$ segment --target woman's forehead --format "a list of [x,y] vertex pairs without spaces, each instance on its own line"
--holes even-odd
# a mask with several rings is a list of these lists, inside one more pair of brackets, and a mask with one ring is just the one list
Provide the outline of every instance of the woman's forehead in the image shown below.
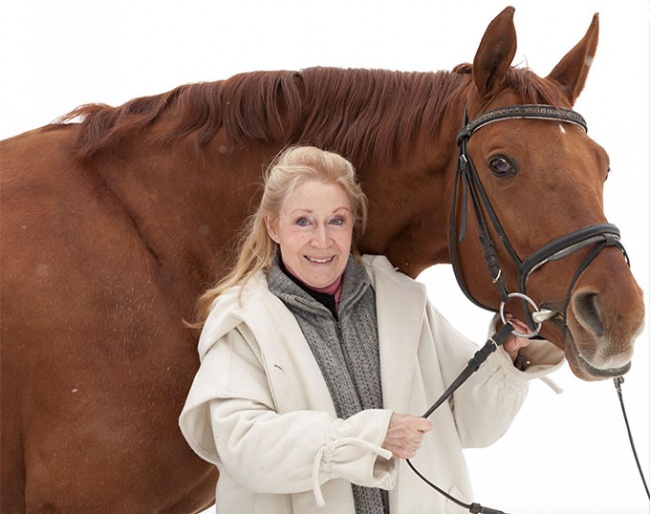
[[333,211],[341,209],[345,209],[351,212],[351,200],[347,192],[341,185],[334,183],[325,183],[315,180],[311,180],[299,184],[288,194],[284,201],[282,210],[286,211],[301,210],[309,212],[313,212],[326,210]]

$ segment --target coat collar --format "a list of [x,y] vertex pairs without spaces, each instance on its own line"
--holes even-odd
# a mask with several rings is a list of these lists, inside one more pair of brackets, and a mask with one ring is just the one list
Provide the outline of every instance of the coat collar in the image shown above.
[[384,408],[391,409],[402,412],[407,407],[414,374],[413,369],[417,364],[418,349],[424,328],[427,296],[424,285],[395,270],[386,257],[380,256],[364,256],[361,261],[366,267],[377,298],[377,312],[381,365],[383,400]]
[[[404,412],[408,405],[414,368],[417,364],[417,349],[426,327],[424,322],[426,314],[426,290],[424,285],[395,270],[384,256],[363,256],[361,262],[366,269],[371,284],[376,291],[378,328],[380,349],[382,389],[384,408]],[[217,299],[204,328],[199,345],[199,353],[202,358],[211,346],[227,332],[243,322],[248,324],[257,336],[272,346],[281,354],[288,352],[286,359],[302,363],[294,369],[300,374],[311,378],[316,397],[324,397],[316,404],[311,404],[312,408],[318,407],[326,411],[334,411],[324,380],[314,379],[320,375],[318,366],[306,343],[295,319],[278,298],[269,291],[266,279],[262,273],[252,278],[242,293],[241,305],[238,301],[238,288],[234,288]],[[267,369],[275,372],[278,368],[275,363],[266,363]],[[287,386],[288,395],[293,386]]]

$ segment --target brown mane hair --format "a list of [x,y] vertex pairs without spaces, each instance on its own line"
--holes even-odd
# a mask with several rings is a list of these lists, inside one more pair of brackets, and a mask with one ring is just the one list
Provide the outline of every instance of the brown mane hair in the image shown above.
[[[184,85],[159,95],[133,99],[116,108],[101,104],[90,104],[79,107],[59,120],[64,122],[82,118],[77,147],[82,158],[91,158],[100,153],[108,152],[127,137],[151,126],[166,114],[174,118],[171,129],[157,137],[160,143],[167,144],[180,139],[188,140],[197,147],[204,145],[221,129],[237,144],[243,145],[252,140],[310,144],[342,154],[358,166],[370,162],[392,162],[409,146],[423,126],[433,135],[437,131],[446,104],[452,95],[465,90],[470,85],[471,65],[458,65],[452,72],[402,72],[382,70],[350,69],[316,67],[299,71],[262,71],[240,74],[222,81]],[[564,106],[567,101],[560,90],[525,68],[511,68],[505,86],[516,91],[525,103],[544,103]]]

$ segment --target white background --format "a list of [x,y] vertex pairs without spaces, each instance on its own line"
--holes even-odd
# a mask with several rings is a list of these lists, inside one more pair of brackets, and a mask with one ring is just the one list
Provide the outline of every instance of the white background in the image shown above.
[[[449,69],[461,62],[471,62],[486,25],[507,5],[508,0],[422,1],[300,0],[159,1],[18,0],[2,2],[0,9],[0,139],[43,125],[83,103],[98,102],[118,105],[134,97],[161,93],[184,83],[224,79],[239,72],[269,69],[298,69],[311,66],[381,68],[410,71]],[[565,392],[558,396],[542,383],[534,383],[525,407],[506,436],[491,448],[467,451],[477,502],[512,513],[613,514],[649,513],[649,506],[638,478],[612,382],[586,383],[575,378],[566,367],[553,376]],[[649,101],[649,0],[520,1],[515,14],[519,48],[515,61],[545,75],[584,34],[595,12],[601,12],[600,46],[585,89],[575,107],[588,121],[591,136],[608,150],[613,167],[606,188],[606,215],[620,228],[637,278],[648,298]],[[434,302],[462,332],[483,343],[488,315],[462,297],[448,266],[440,266],[421,275]],[[648,329],[637,340],[637,353],[623,388],[643,468],[649,473],[649,376]]]

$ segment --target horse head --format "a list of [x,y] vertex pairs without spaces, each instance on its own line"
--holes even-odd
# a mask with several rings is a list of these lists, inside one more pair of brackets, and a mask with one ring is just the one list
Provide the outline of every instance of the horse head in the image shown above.
[[[641,290],[633,278],[615,226],[609,225],[603,211],[603,187],[610,168],[607,152],[587,135],[585,121],[571,109],[583,88],[598,44],[598,18],[596,14],[584,38],[562,58],[546,78],[537,77],[529,70],[510,67],[517,47],[513,18],[514,9],[509,7],[496,17],[487,28],[472,64],[458,68],[472,77],[464,100],[467,116],[464,129],[458,135],[460,150],[450,245],[456,273],[467,295],[480,305],[496,310],[506,301],[506,309],[540,327],[542,335],[564,351],[574,373],[585,380],[595,380],[623,374],[629,369],[635,339],[642,329],[644,310]],[[523,291],[532,302],[507,299],[506,293]],[[474,189],[467,174],[473,172],[478,185]],[[535,87],[522,88],[524,81]]]

